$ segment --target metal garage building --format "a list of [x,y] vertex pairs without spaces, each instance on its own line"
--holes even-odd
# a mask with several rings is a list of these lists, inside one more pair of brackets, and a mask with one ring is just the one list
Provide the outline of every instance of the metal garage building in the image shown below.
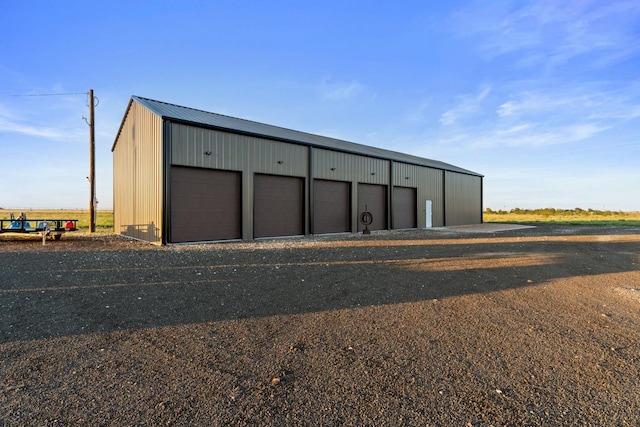
[[362,231],[364,227],[359,218],[366,208],[374,217],[369,230],[420,228],[482,223],[482,175],[446,163],[189,108],[144,98],[132,96],[112,148],[114,169],[114,227],[117,233],[158,244]]

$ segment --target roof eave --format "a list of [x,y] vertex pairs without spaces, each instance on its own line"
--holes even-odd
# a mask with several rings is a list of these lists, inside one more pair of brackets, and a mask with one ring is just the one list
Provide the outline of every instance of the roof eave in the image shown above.
[[[336,151],[414,165],[475,176],[484,177],[484,175],[453,165],[443,162],[397,152],[383,148],[371,147],[352,142],[271,125],[219,114],[155,100],[134,95],[131,99],[116,138],[116,142],[134,100],[162,119],[197,127],[224,131],[242,135],[257,137],[312,147]],[[250,123],[259,126],[309,136],[309,140],[288,138],[286,136],[266,133],[255,132],[221,124],[215,124],[192,120],[167,113],[166,109],[160,108],[157,104],[178,108],[232,120]],[[348,145],[344,147],[334,147],[328,141],[326,145],[314,143],[311,139],[322,139]],[[355,149],[359,146],[381,150],[380,154],[361,152]],[[347,146],[357,146],[351,149]],[[116,143],[115,141],[112,152]]]
[[115,149],[119,138],[132,105],[134,100],[133,96],[129,101],[129,102],[126,109],[125,108],[125,113],[122,120],[113,143],[111,150],[113,153]]

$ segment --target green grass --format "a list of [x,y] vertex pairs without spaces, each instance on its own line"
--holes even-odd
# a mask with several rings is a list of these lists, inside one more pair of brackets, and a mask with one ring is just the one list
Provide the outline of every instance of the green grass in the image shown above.
[[[572,210],[563,210],[551,208],[539,209],[513,209],[509,211],[501,210],[497,211],[487,208],[483,214],[483,221],[487,223],[511,223],[544,224],[582,225],[605,226],[629,226],[640,227],[640,212],[600,211],[590,209],[586,210],[577,208]],[[27,213],[27,218],[40,219],[77,219],[79,231],[89,231],[89,210],[22,210],[0,209],[0,219],[9,219],[12,212],[17,216],[22,212]],[[113,210],[97,210],[96,233],[113,233]]]
[[[78,219],[77,227],[79,231],[88,231],[90,219],[88,210],[23,210],[0,209],[0,219],[9,219],[12,212],[16,217],[23,212],[26,214],[27,218],[47,220],[64,219]],[[109,210],[98,210],[96,217],[96,232],[101,233],[109,233],[113,232],[113,211]]]
[[537,209],[520,209],[518,208],[507,211],[501,210],[497,211],[487,208],[483,213],[483,221],[489,223],[513,223],[546,224],[582,225],[605,226],[629,226],[640,227],[640,212],[602,211],[590,209],[585,210],[578,208],[570,210],[564,210],[551,208]]

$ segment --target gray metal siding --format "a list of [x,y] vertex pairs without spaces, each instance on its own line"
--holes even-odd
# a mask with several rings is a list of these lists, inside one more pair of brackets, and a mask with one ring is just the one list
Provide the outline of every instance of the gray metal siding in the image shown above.
[[278,174],[290,176],[305,176],[307,172],[307,165],[308,147],[265,139],[219,131],[194,127],[182,124],[172,124],[172,164],[177,165],[226,170],[243,170],[258,173]]
[[433,204],[433,226],[444,226],[444,218],[443,171],[438,169],[401,163],[394,163],[394,171],[393,186],[413,187],[417,189],[417,224],[418,228],[426,228],[426,219],[425,204],[426,200],[431,200]]
[[322,149],[314,149],[313,164],[314,176],[311,178],[320,179],[389,185],[389,161],[380,159],[334,151]]
[[[219,130],[199,128],[174,122],[171,129],[172,138],[171,161],[173,165],[188,166],[223,170],[242,171],[242,202],[243,210],[242,221],[243,239],[252,239],[254,227],[254,174],[258,173],[305,178],[308,174],[308,163],[309,147],[250,136],[236,134]],[[305,191],[305,215],[308,216],[308,196]],[[306,223],[304,233],[308,233]]]
[[445,206],[446,226],[473,224],[480,224],[482,221],[482,178],[480,177],[445,171],[445,187],[446,201]]
[[357,230],[360,226],[358,209],[358,184],[362,183],[367,184],[375,184],[388,186],[389,180],[390,161],[386,160],[324,149],[314,149],[312,163],[313,179],[320,179],[350,182],[352,198],[350,209],[352,213],[351,224],[351,230]]
[[162,124],[162,119],[143,106],[132,101],[128,108],[113,149],[113,164],[114,232],[156,244],[162,243],[163,173]]
[[159,116],[174,122],[186,122],[201,127],[213,127],[238,133],[283,141],[294,142],[300,144],[355,154],[430,167],[438,169],[455,171],[475,175],[479,174],[442,162],[379,148],[354,143],[265,124],[218,114],[136,96],[131,98],[153,111]]
[[366,146],[172,105],[133,96],[128,107],[112,149],[114,162],[114,225],[116,232],[154,243],[161,243],[171,238],[170,215],[170,200],[164,196],[171,193],[170,169],[172,165],[240,172],[242,203],[242,239],[254,239],[254,175],[262,174],[302,178],[304,234],[308,234],[313,216],[322,214],[314,206],[313,191],[315,179],[347,182],[350,187],[351,230],[359,229],[358,186],[363,184],[384,186],[386,197],[385,221],[394,221],[392,186],[416,188],[416,221],[419,228],[426,227],[425,201],[431,200],[433,204],[433,226],[482,223],[482,175],[440,162]]

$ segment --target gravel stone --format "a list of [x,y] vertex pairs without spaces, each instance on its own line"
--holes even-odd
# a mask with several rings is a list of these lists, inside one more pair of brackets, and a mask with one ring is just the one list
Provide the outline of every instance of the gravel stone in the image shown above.
[[640,229],[631,227],[594,227],[562,225],[484,233],[461,230],[413,230],[334,235],[160,247],[116,236],[70,233],[43,246],[40,239],[0,236],[0,426],[102,426],[121,425],[226,426],[395,426],[575,426],[640,426]]

